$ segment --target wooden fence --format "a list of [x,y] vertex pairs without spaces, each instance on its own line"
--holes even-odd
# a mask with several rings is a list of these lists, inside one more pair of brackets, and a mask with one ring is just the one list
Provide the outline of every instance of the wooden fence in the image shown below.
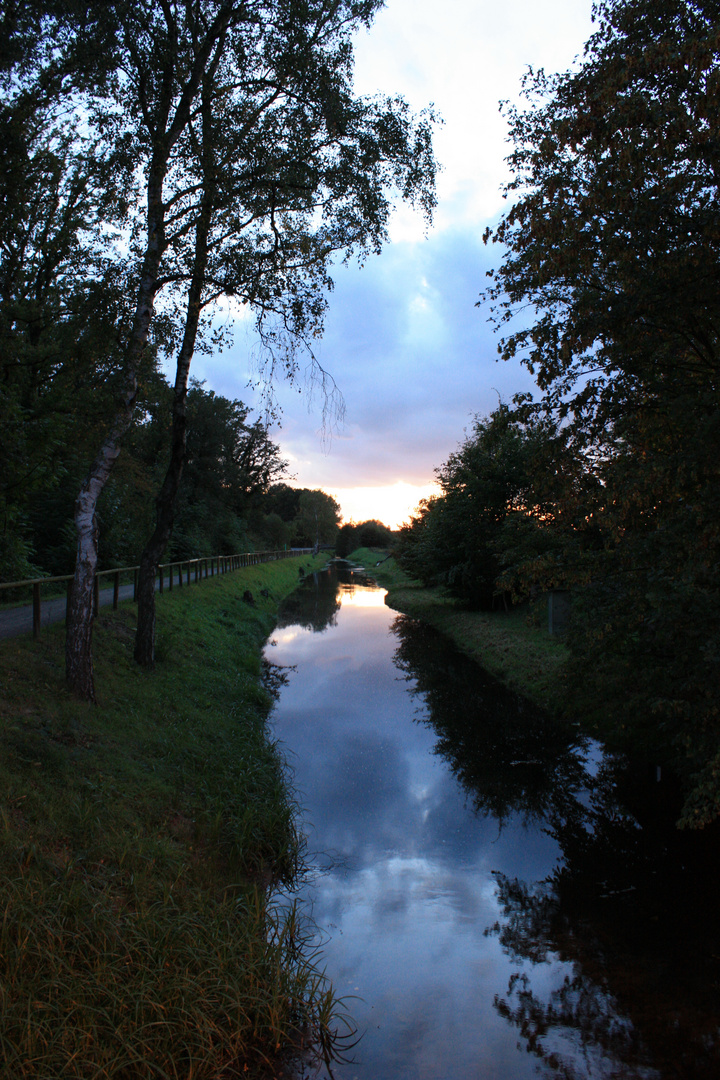
[[[270,561],[313,553],[311,548],[293,548],[288,550],[244,553],[182,560],[159,565],[157,569],[157,589],[161,593],[167,588],[189,586],[193,580],[197,583],[205,578]],[[69,608],[70,592],[74,575],[60,575],[0,584],[0,599],[3,592],[12,589],[22,590],[26,588],[32,590],[33,626],[33,636],[38,639],[41,623],[41,591],[43,587],[65,583],[66,589],[66,618]],[[94,609],[97,616],[99,604],[100,577],[112,579],[113,595],[113,610],[118,608],[121,575],[132,576],[133,600],[137,600],[137,590],[139,566],[130,566],[97,572],[94,581]],[[26,606],[22,603],[14,606]]]

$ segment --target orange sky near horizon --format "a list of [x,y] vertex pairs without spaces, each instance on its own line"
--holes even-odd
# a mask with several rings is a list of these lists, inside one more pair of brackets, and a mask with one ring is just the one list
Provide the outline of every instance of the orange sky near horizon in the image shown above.
[[415,511],[421,499],[439,493],[439,487],[435,482],[419,485],[399,481],[392,485],[345,488],[337,488],[327,487],[323,489],[340,504],[344,522],[360,522],[373,519],[379,520],[389,528],[395,530],[408,520]]

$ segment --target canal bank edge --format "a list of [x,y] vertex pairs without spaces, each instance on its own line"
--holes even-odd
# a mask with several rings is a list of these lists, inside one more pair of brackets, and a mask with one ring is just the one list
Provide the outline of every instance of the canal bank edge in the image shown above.
[[562,669],[569,652],[562,641],[550,635],[545,628],[544,611],[532,612],[525,606],[497,612],[468,611],[440,587],[428,588],[408,576],[386,552],[362,548],[351,553],[349,559],[364,566],[383,588],[387,589],[386,604],[399,612],[424,621],[452,640],[459,649],[509,688],[553,714],[561,713],[564,698]]
[[[21,1078],[89,1071],[98,1076],[115,1074],[120,1060],[138,1076],[180,1070],[208,1080],[233,1064],[250,1076],[261,1075],[256,1065],[278,1046],[296,1045],[302,959],[283,950],[280,916],[267,907],[266,885],[275,878],[291,876],[300,856],[292,795],[287,786],[284,762],[269,739],[266,722],[269,700],[260,680],[262,647],[275,625],[279,602],[325,559],[304,557],[249,568],[158,598],[158,668],[149,674],[131,660],[135,611],[131,602],[97,619],[94,646],[99,705],[76,702],[64,687],[63,627],[50,627],[38,642],[27,636],[0,644],[0,898],[5,916],[0,982],[5,988],[0,1026],[0,1075]],[[306,981],[318,985],[318,972],[310,968]]]

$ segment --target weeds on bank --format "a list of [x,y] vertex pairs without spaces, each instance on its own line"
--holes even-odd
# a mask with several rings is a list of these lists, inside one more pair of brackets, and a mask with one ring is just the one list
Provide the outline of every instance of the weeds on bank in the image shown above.
[[386,601],[392,608],[425,621],[455,642],[458,648],[510,688],[546,710],[561,711],[564,698],[563,668],[567,657],[567,648],[561,640],[548,634],[543,624],[544,608],[532,609],[526,606],[505,611],[487,612],[468,610],[441,588],[427,588],[404,573],[391,559],[374,567],[380,557],[376,552],[357,551],[350,557],[355,560],[364,555],[364,564],[388,591]]
[[[38,644],[27,639],[6,642],[0,651],[0,872],[0,1059],[3,1077],[54,1078],[271,1076],[279,1053],[306,1048],[332,1059],[351,1028],[325,982],[295,909],[274,907],[267,900],[271,883],[292,882],[301,864],[302,846],[283,762],[266,733],[268,698],[259,681],[261,645],[272,628],[277,602],[299,579],[296,559],[254,568],[164,596],[160,604],[158,666],[154,673],[139,672],[132,659],[134,611],[131,606],[97,619],[95,646],[99,706],[76,703],[63,688],[63,630],[50,630]],[[254,604],[242,599],[249,588]]]

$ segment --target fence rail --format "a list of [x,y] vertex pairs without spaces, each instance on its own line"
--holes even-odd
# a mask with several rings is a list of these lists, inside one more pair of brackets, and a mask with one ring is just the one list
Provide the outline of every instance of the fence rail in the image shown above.
[[[313,553],[311,548],[293,548],[281,551],[248,552],[231,555],[221,555],[179,560],[158,565],[156,587],[161,594],[167,588],[189,586],[194,579],[195,584],[203,579],[266,562]],[[5,590],[28,588],[32,589],[33,637],[39,638],[41,621],[41,590],[43,586],[66,583],[66,618],[69,607],[71,585],[75,575],[61,575],[0,583],[0,598]],[[96,572],[94,583],[94,614],[98,614],[99,602],[100,578],[112,578],[113,594],[113,610],[118,609],[121,575],[133,575],[133,602],[137,599],[139,565],[105,570]],[[26,607],[21,603],[12,607]]]

